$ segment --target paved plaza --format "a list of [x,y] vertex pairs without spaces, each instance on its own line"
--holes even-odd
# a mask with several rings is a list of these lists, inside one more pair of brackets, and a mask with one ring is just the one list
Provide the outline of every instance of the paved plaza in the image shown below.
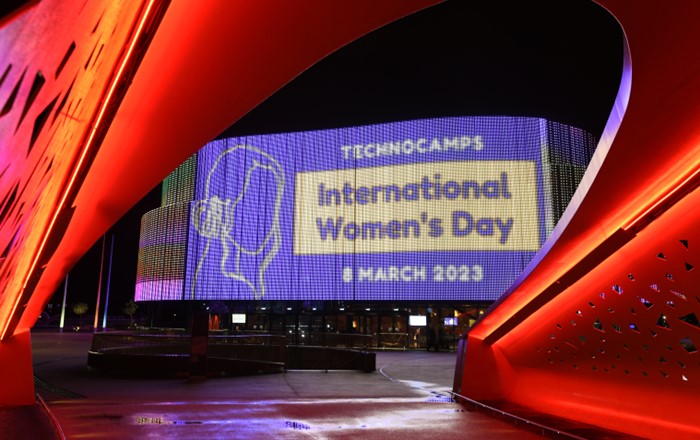
[[[537,434],[481,412],[472,411],[450,399],[456,353],[415,351],[377,352],[377,370],[370,373],[351,371],[289,371],[285,373],[237,377],[212,378],[192,384],[185,379],[145,379],[110,375],[90,370],[86,363],[91,334],[36,332],[32,335],[37,393],[46,401],[68,439],[322,439],[441,439],[468,438],[483,439],[542,438]],[[8,423],[7,413],[1,419]],[[17,432],[17,438],[28,438]]]

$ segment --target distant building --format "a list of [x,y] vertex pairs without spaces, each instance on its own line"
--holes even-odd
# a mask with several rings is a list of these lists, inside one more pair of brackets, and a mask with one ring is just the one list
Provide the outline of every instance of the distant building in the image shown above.
[[592,156],[597,141],[585,131],[542,119],[519,117],[450,117],[327,130],[229,138],[212,141],[174,171],[163,183],[162,206],[143,216],[135,297],[136,301],[256,301],[290,302],[294,307],[276,306],[291,311],[320,300],[345,304],[388,301],[406,304],[491,302],[499,297],[525,268],[562,215]]

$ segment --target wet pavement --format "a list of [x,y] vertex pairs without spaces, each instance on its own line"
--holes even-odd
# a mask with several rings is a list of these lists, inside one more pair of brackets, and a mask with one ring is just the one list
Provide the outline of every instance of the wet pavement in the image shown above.
[[414,351],[377,353],[377,370],[369,373],[350,371],[289,371],[285,373],[249,376],[212,378],[192,384],[185,379],[146,379],[111,375],[89,370],[86,361],[92,335],[81,333],[56,333],[34,332],[32,338],[36,391],[47,403],[68,439],[351,439],[442,439],[467,438],[484,439],[543,438],[537,434],[482,412],[471,411],[450,399],[455,362],[455,353]]

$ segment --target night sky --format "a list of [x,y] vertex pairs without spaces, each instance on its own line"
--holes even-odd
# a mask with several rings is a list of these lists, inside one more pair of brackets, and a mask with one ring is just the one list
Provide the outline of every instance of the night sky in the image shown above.
[[[378,30],[331,55],[299,76],[223,133],[228,136],[310,130],[442,116],[500,115],[541,117],[582,128],[597,136],[602,132],[613,104],[620,80],[622,63],[622,33],[616,21],[600,7],[588,0],[538,1],[448,2],[418,13]],[[156,188],[107,233],[107,251],[103,281],[106,285],[111,234],[116,235],[109,312],[119,314],[123,304],[134,295],[140,216],[160,205],[160,189]],[[70,272],[68,304],[85,300],[93,313],[98,282],[101,239]],[[63,292],[62,284],[51,303],[60,303]]]

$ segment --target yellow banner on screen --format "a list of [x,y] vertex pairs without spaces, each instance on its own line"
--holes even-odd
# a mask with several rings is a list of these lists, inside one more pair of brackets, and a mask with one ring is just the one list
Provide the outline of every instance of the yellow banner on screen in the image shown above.
[[539,249],[540,237],[536,166],[534,161],[478,161],[435,162],[378,167],[297,173],[295,186],[294,255],[428,251],[535,251]]

